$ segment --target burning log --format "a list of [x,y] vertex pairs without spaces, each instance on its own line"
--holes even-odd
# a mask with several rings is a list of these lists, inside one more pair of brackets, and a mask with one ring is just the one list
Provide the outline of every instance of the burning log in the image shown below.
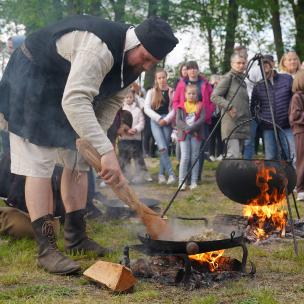
[[166,256],[155,256],[151,257],[147,260],[143,259],[139,259],[131,262],[131,269],[133,273],[136,277],[150,278],[158,282],[169,285],[174,285],[178,284],[182,280],[184,271],[184,260],[180,257],[172,255]]
[[218,259],[218,267],[214,272],[210,271],[210,266],[208,262],[200,262],[196,260],[190,260],[190,270],[186,271],[185,261],[182,257],[173,255],[174,256],[154,256],[147,259],[139,259],[131,262],[131,270],[136,277],[147,278],[159,283],[169,285],[178,285],[183,283],[186,288],[191,290],[203,287],[209,287],[214,284],[229,279],[236,279],[242,276],[248,276],[249,274],[242,273],[242,263],[236,259],[222,256]]
[[283,210],[286,206],[286,191],[280,191],[276,188],[272,188],[270,192],[269,182],[272,178],[273,174],[276,173],[276,169],[271,167],[267,168],[262,164],[258,167],[258,171],[256,177],[256,184],[260,190],[260,194],[255,198],[249,201],[247,206],[244,207],[243,213],[248,219],[248,226],[246,229],[246,238],[252,242],[265,239],[274,233],[278,233],[283,236],[287,220],[287,211]]

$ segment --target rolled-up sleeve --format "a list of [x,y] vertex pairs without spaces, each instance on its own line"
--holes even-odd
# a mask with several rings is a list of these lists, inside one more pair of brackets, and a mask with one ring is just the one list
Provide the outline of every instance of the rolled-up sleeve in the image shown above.
[[119,109],[115,103],[113,106],[105,105],[104,112],[109,111],[109,115],[102,115],[105,121],[98,120],[94,111],[92,103],[94,99],[99,93],[100,86],[103,80],[112,67],[114,62],[113,57],[106,44],[93,34],[88,32],[81,32],[77,31],[62,36],[56,43],[58,53],[63,57],[71,62],[71,67],[63,95],[62,104],[63,109],[71,125],[80,137],[88,140],[97,150],[102,155],[114,149],[107,135],[107,130],[111,124],[115,115],[114,110]]

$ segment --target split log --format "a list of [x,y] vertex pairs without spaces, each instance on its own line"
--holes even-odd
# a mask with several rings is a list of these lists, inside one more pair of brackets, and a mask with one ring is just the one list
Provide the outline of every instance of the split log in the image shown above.
[[100,283],[117,292],[122,292],[128,290],[136,284],[137,280],[133,275],[130,269],[122,265],[104,261],[98,261],[86,270],[83,274],[88,278],[98,283]]

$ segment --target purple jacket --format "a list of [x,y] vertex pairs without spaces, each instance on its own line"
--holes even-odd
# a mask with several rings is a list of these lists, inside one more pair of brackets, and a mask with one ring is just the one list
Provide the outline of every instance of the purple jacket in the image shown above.
[[[292,95],[292,85],[293,79],[290,75],[286,74],[280,74],[275,71],[273,79],[273,85],[268,79],[268,85],[270,97],[273,107],[275,121],[281,128],[285,129],[290,127],[288,116],[289,106],[291,101]],[[265,120],[272,121],[270,109],[265,86],[264,82],[260,80],[255,86],[253,90],[251,101],[251,112],[254,117],[256,112],[257,110],[258,117]],[[270,129],[273,127],[271,123],[268,123],[261,120],[261,126],[265,129]]]

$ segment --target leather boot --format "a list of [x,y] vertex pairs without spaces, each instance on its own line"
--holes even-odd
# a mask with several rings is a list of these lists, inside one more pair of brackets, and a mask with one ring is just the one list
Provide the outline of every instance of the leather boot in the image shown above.
[[35,234],[35,238],[38,244],[38,265],[43,268],[47,271],[51,273],[58,274],[69,274],[77,272],[80,270],[80,266],[75,262],[62,254],[59,250],[56,243],[56,238],[53,225],[53,215],[47,215],[32,222],[32,226]]
[[70,253],[93,252],[97,254],[98,256],[102,257],[109,252],[109,250],[100,246],[99,244],[89,238],[86,233],[86,225],[84,217],[85,213],[84,209],[74,211],[66,214],[64,226],[64,240],[65,250]]

